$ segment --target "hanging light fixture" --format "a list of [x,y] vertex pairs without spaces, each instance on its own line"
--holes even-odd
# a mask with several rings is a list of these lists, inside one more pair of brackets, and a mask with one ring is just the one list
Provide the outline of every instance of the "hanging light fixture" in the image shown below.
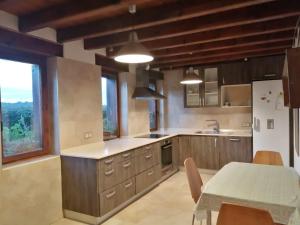
[[184,76],[183,80],[180,81],[181,84],[197,84],[202,83],[202,81],[199,76],[195,73],[193,67],[189,67],[189,68],[186,72],[185,76]]
[[[141,44],[138,39],[137,33],[133,31],[131,31],[129,35],[129,39],[128,43],[121,48],[114,58],[115,61],[123,63],[130,63],[128,64],[135,63],[146,63],[151,61],[154,59],[153,57],[146,47]],[[132,15],[136,13],[136,6],[134,5],[130,5],[129,7],[129,11]]]

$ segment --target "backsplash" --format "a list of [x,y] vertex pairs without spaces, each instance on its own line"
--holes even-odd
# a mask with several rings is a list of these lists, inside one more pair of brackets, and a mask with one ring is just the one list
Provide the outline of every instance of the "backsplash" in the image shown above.
[[251,127],[252,116],[251,115],[251,108],[222,108],[218,107],[206,108],[184,108],[184,91],[183,86],[179,83],[182,78],[183,70],[173,70],[165,72],[164,90],[168,97],[165,103],[164,103],[167,113],[164,114],[164,120],[165,122],[164,127],[173,128],[196,128],[203,129],[207,128],[207,124],[206,120],[213,119],[217,120],[220,124],[220,129],[250,129]]

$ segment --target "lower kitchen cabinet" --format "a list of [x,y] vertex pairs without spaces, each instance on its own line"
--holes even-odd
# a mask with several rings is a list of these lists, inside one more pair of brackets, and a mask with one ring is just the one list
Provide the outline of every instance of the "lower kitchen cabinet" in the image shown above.
[[136,149],[130,150],[126,152],[99,160],[65,156],[61,156],[62,174],[63,204],[63,209],[96,217],[101,217],[113,210],[121,204],[132,198],[137,194],[149,188],[161,178],[160,147],[160,143],[159,142]]
[[175,169],[179,168],[179,137],[175,137],[173,138],[172,139],[172,156],[173,168]]
[[159,180],[160,176],[160,165],[157,165],[147,170],[136,176],[136,192],[139,193],[146,189],[148,187],[155,183],[155,182]]
[[195,135],[193,136],[181,136],[179,140],[180,146],[179,153],[180,165],[183,166],[185,159],[189,157],[193,158],[197,167],[204,169],[217,170],[221,168],[228,163],[233,161],[240,162],[252,162],[252,137],[242,137],[220,136],[199,136]]
[[192,136],[191,139],[191,146],[192,156],[198,168],[203,168],[208,169],[215,170],[219,169],[219,151],[217,147],[218,137],[208,136]]
[[220,168],[221,168],[225,165],[231,162],[248,162],[248,163],[252,162],[252,138],[250,137],[219,137],[218,144],[218,146],[220,154]]
[[184,160],[189,157],[192,157],[192,151],[191,140],[191,136],[180,136],[179,139],[179,150],[180,148],[179,155],[179,164],[180,166],[184,166]]

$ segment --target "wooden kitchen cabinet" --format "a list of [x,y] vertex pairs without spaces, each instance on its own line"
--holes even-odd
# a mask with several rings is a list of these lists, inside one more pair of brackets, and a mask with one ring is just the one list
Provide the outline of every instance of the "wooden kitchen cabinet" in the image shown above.
[[225,165],[231,162],[248,162],[248,163],[252,162],[252,138],[250,137],[233,137],[229,136],[231,137],[219,137],[218,142],[218,147],[220,155],[220,168],[221,168]]
[[180,136],[179,139],[179,164],[180,166],[184,166],[184,160],[189,157],[192,157],[192,151],[191,140],[191,136]]
[[196,84],[184,85],[184,107],[187,108],[211,107],[213,107],[219,106],[220,99],[219,92],[219,82],[218,67],[210,67],[208,68],[197,68],[195,71],[196,74],[199,74],[199,76],[203,82],[199,84]]
[[141,192],[153,186],[161,177],[160,150],[160,141],[156,143],[141,147],[137,149],[133,149],[122,153],[99,160],[74,157],[62,156],[62,178],[63,200],[63,208],[75,212],[84,214],[95,217],[101,217],[118,207],[124,202],[135,197],[137,193]]
[[215,170],[219,169],[219,154],[217,146],[218,142],[218,137],[214,136],[192,136],[191,139],[192,159],[193,158],[198,168],[208,169]]
[[251,78],[251,74],[248,71],[246,62],[235,62],[233,63],[225,63],[220,65],[219,68],[219,76],[220,82],[222,85],[226,85],[245,84],[250,84],[252,80]]
[[137,174],[136,181],[136,193],[140,193],[141,192],[153,184],[158,180],[159,180],[160,176],[160,166],[158,165],[155,166],[143,172],[138,175]]
[[247,67],[248,73],[252,76],[252,80],[254,81],[269,80],[282,79],[283,68],[284,64],[284,55],[279,55],[281,56],[263,57],[250,59],[247,63]]
[[172,155],[173,169],[178,169],[179,167],[179,137],[175,137],[173,138],[172,139]]

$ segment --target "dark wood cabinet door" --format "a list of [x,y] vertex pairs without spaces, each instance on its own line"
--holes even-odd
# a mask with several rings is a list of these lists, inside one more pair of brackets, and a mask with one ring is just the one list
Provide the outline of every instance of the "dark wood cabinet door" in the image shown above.
[[208,169],[215,170],[219,169],[219,153],[217,147],[217,145],[218,137],[206,136],[192,136],[191,139],[192,156],[198,168]]
[[220,154],[220,168],[221,168],[225,165],[231,162],[248,162],[248,163],[252,162],[252,138],[250,137],[219,137],[218,143],[218,147]]
[[251,77],[249,73],[248,74],[247,66],[245,62],[236,62],[234,63],[225,63],[220,65],[219,68],[219,76],[220,74],[219,82],[223,85],[245,84],[251,83]]
[[179,164],[180,166],[184,166],[184,160],[189,157],[192,157],[191,140],[191,136],[180,136],[179,139]]
[[271,57],[264,57],[251,59],[249,60],[247,68],[248,68],[248,73],[251,74],[252,78],[253,81],[268,80],[282,79],[283,68],[284,62],[284,56],[273,56]]

